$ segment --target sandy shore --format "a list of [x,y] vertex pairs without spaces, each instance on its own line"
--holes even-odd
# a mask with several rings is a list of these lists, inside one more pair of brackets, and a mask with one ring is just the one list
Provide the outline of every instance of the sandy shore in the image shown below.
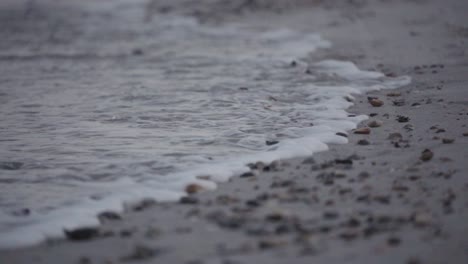
[[[122,216],[107,214],[100,229],[81,233],[90,239],[54,241],[31,247],[0,252],[0,263],[116,263],[134,261],[138,263],[388,263],[468,263],[468,150],[468,18],[465,14],[468,7],[467,1],[393,1],[323,1],[277,13],[274,9],[260,7],[241,12],[223,9],[228,14],[222,19],[267,25],[316,30],[333,43],[335,47],[313,55],[310,59],[333,58],[355,61],[361,68],[381,70],[388,75],[410,75],[413,79],[412,84],[396,91],[382,91],[356,97],[355,105],[348,112],[373,116],[361,127],[372,126],[368,135],[349,133],[350,144],[331,146],[329,151],[309,157],[253,167],[253,172],[220,185],[217,191],[195,193],[177,203],[145,204]],[[384,103],[380,108],[371,106],[367,97],[376,97]],[[198,16],[208,17],[209,4],[206,13],[198,12]],[[170,12],[179,12],[175,4]],[[156,4],[152,8],[161,11],[161,7]]]

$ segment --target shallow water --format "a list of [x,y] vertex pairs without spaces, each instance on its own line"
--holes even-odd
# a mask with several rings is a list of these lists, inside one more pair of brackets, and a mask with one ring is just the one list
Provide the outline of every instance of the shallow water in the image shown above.
[[[246,163],[259,160],[270,161],[281,158],[307,155],[327,149],[327,143],[346,143],[346,139],[335,133],[353,128],[366,117],[351,115],[344,110],[351,105],[350,94],[375,89],[396,88],[409,82],[408,78],[386,78],[381,73],[361,71],[352,63],[336,61],[312,62],[306,59],[308,54],[320,48],[328,48],[331,44],[314,33],[280,29],[257,28],[239,24],[216,26],[201,25],[192,19],[174,16],[162,16],[142,25],[142,15],[137,4],[118,7],[104,5],[87,9],[87,20],[77,29],[79,36],[69,43],[59,41],[45,44],[38,40],[38,45],[7,47],[0,56],[0,246],[9,246],[36,242],[48,236],[59,236],[63,227],[96,224],[96,213],[105,209],[122,210],[122,203],[150,197],[160,200],[174,200],[180,198],[187,183],[198,182],[207,188],[215,188],[215,182],[198,180],[196,176],[209,174],[214,181],[222,181],[247,169]],[[101,18],[108,9],[114,10],[111,17]],[[270,146],[267,141],[279,141]]]

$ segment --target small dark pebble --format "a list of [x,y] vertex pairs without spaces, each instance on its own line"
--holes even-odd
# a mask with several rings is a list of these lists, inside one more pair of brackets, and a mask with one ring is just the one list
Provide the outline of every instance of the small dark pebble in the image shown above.
[[397,119],[396,120],[401,123],[404,123],[409,121],[410,119],[410,118],[405,116],[399,115],[397,115]]
[[135,55],[139,56],[137,55],[143,55],[143,50],[139,48],[136,48],[132,50],[132,54]]
[[444,144],[450,144],[454,142],[454,139],[444,138],[442,140],[443,145]]
[[246,87],[239,87],[239,90],[241,90],[245,91],[250,90]]
[[431,150],[427,149],[424,149],[426,150],[422,151],[420,158],[423,161],[428,161],[432,159],[433,157],[433,152]]
[[341,136],[346,138],[349,136],[345,133],[341,132],[337,132],[336,135]]
[[92,227],[84,227],[75,229],[71,230],[68,230],[64,229],[64,232],[67,239],[75,241],[81,241],[93,239],[99,235],[99,232],[98,228]]
[[119,214],[115,212],[110,211],[107,211],[103,212],[98,215],[98,219],[102,221],[110,220],[111,221],[120,220],[122,219],[120,215],[121,214]]
[[279,141],[275,141],[273,140],[271,141],[267,140],[265,143],[267,143],[265,144],[269,146],[274,145],[279,143]]
[[362,139],[358,141],[357,144],[360,145],[368,145],[371,143],[369,141],[365,139]]
[[372,117],[376,116],[379,114],[377,113],[370,113],[369,116]]
[[256,175],[252,172],[247,172],[240,175],[241,178],[252,177]]
[[350,159],[335,159],[335,163],[338,164],[345,164],[352,165],[353,163],[354,162]]

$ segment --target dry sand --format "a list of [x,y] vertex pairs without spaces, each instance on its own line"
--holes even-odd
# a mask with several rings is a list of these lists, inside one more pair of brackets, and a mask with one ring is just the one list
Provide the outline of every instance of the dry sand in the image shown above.
[[[468,22],[466,1],[405,1],[311,1],[300,8],[289,7],[282,12],[262,6],[239,10],[226,7],[221,10],[218,4],[199,6],[200,11],[194,13],[209,22],[213,12],[228,20],[316,30],[336,45],[332,49],[314,54],[311,60],[322,58],[336,58],[354,61],[362,68],[380,70],[389,75],[410,75],[413,79],[412,84],[396,91],[383,91],[357,97],[356,104],[349,112],[374,116],[361,127],[373,120],[382,122],[381,127],[371,127],[369,136],[349,133],[350,144],[331,146],[330,150],[311,157],[280,162],[256,169],[252,175],[244,175],[220,186],[218,190],[193,194],[179,203],[147,204],[116,219],[105,220],[97,236],[81,241],[55,241],[31,247],[0,252],[0,263],[117,263],[131,261],[138,263],[384,263],[468,263],[468,126]],[[154,3],[151,8],[162,11],[183,12],[185,4],[178,6],[176,0],[168,10]],[[371,107],[366,96],[378,97],[384,104],[380,107]]]

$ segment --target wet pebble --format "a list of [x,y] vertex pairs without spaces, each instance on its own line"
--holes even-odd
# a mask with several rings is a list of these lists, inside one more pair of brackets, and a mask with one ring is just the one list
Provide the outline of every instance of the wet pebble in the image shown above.
[[93,239],[99,235],[99,229],[95,227],[81,227],[83,228],[79,228],[71,230],[64,230],[65,235],[67,239],[75,241],[81,241]]
[[358,141],[357,144],[360,145],[368,145],[371,143],[369,141],[365,139],[362,139]]
[[442,141],[443,144],[450,144],[454,142],[454,139],[448,138],[443,138]]
[[121,215],[115,212],[111,211],[106,211],[104,212],[103,212],[98,215],[98,219],[101,221],[111,221],[120,220],[122,219]]
[[424,227],[430,225],[432,222],[432,217],[430,214],[423,212],[417,212],[412,215],[411,219],[415,226],[420,227]]
[[371,130],[369,128],[365,127],[361,128],[359,128],[355,130],[354,129],[354,134],[370,134]]
[[369,98],[369,100],[368,100],[370,104],[374,107],[380,107],[384,104],[383,101],[377,98]]
[[191,194],[199,192],[203,190],[204,188],[201,186],[197,184],[190,184],[186,186],[185,191],[189,194]]
[[404,123],[409,122],[410,118],[406,116],[398,115],[397,116],[396,120],[401,123]]
[[420,160],[425,161],[429,161],[433,158],[433,154],[434,155],[432,151],[428,149],[426,149],[422,151],[420,158]]
[[383,125],[383,122],[377,120],[373,120],[369,122],[368,125],[369,127],[374,128],[379,127]]

